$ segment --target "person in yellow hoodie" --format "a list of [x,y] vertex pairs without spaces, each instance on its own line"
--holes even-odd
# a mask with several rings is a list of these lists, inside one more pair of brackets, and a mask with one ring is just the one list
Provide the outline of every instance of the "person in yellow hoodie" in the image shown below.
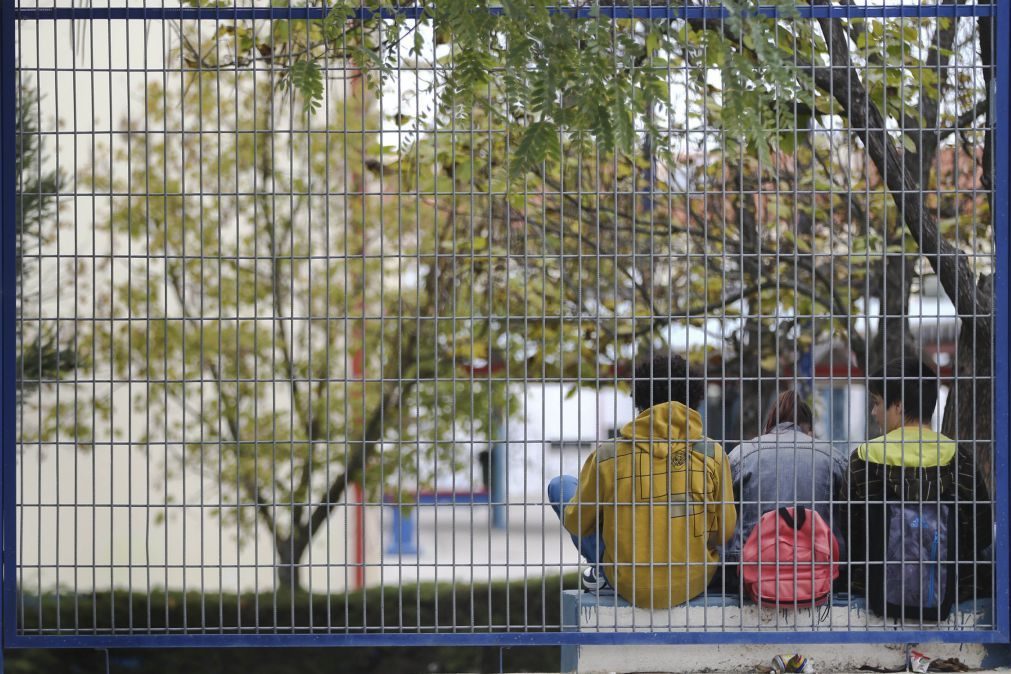
[[586,460],[577,479],[569,475],[553,479],[548,486],[548,498],[590,567],[582,576],[585,589],[598,589],[606,583],[636,607],[659,609],[683,603],[703,593],[720,563],[718,549],[731,538],[737,521],[729,460],[720,445],[704,437],[702,419],[696,409],[704,396],[704,385],[681,356],[662,352],[636,364],[632,381],[632,396],[639,415],[620,430],[619,438],[600,443]]
[[918,621],[944,620],[955,602],[990,595],[991,562],[982,554],[992,539],[991,511],[987,489],[973,457],[973,449],[932,430],[930,425],[938,397],[937,373],[918,358],[906,357],[889,361],[868,379],[873,418],[886,433],[859,446],[850,457],[847,480],[849,500],[835,518],[844,526],[848,523],[851,593],[866,595],[868,604],[879,615]]

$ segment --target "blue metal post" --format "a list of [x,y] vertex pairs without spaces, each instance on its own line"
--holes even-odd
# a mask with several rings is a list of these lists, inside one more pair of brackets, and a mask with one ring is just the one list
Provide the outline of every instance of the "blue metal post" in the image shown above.
[[492,527],[496,529],[505,529],[507,525],[507,469],[506,446],[503,436],[507,433],[506,424],[500,413],[496,413],[495,426],[495,441],[491,447],[489,459],[490,467],[490,489],[491,519]]
[[0,130],[0,157],[7,158],[0,163],[0,511],[2,523],[2,556],[3,570],[0,593],[0,674],[3,669],[3,648],[8,645],[14,632],[16,571],[14,564],[15,500],[14,476],[15,470],[16,350],[15,326],[16,316],[16,217],[15,200],[16,196],[15,149],[17,60],[16,55],[14,1],[0,2]]
[[503,529],[507,527],[506,494],[507,490],[506,481],[506,452],[504,443],[499,442],[494,444],[490,452],[491,468],[491,502],[492,526],[496,529]]
[[[92,634],[61,633],[19,634],[16,623],[17,578],[15,489],[17,437],[15,432],[17,383],[16,297],[17,174],[13,160],[16,148],[17,78],[16,28],[19,17],[28,20],[181,20],[239,18],[250,20],[291,19],[291,8],[269,7],[222,9],[123,7],[107,8],[73,7],[16,9],[14,0],[0,0],[0,153],[9,159],[0,163],[0,565],[0,673],[3,668],[3,647],[105,647],[232,646],[406,645],[661,644],[671,643],[728,644],[776,643],[784,633],[763,632],[595,632],[381,633],[335,632],[324,634],[250,634],[166,633]],[[1001,523],[995,546],[995,559],[999,569],[995,599],[997,632],[917,630],[864,632],[847,630],[790,634],[792,643],[885,643],[897,640],[957,642],[1006,643],[1011,633],[1008,520],[1009,516],[1009,389],[1011,374],[1006,354],[1009,350],[1008,265],[1011,260],[1011,209],[1009,205],[1011,138],[1007,128],[1011,122],[1011,61],[1008,50],[1001,47],[999,36],[1011,34],[1011,0],[994,0],[992,5],[953,4],[933,7],[912,3],[857,8],[827,5],[798,7],[799,16],[846,18],[881,16],[922,18],[929,16],[994,16],[995,53],[991,123],[994,127],[994,225],[997,251],[994,308],[995,352],[995,520]],[[506,527],[508,493],[507,428],[501,411],[497,409],[489,455],[491,517],[494,528]],[[606,7],[600,15],[621,18],[723,18],[726,11],[722,6],[678,6]],[[394,540],[416,546],[416,508],[406,513],[397,508],[394,514]],[[323,19],[326,7],[305,9],[306,18]],[[600,8],[558,8],[582,17]],[[758,8],[757,12],[774,16],[780,9],[775,5]],[[423,8],[388,10],[408,17]]]
[[[1011,124],[1011,54],[1005,47],[1006,36],[1011,33],[1011,3],[1005,0],[993,3],[995,10],[993,36],[995,74],[991,81],[992,91],[992,107],[990,118],[993,129],[993,215],[996,256],[994,287],[995,297],[994,303],[995,373],[994,445],[996,490],[993,498],[996,522],[1005,528],[1004,532],[997,531],[994,549],[996,574],[995,613],[997,631],[1007,640],[1011,638],[1011,617],[1009,611],[1009,583],[1011,574],[1008,525],[1009,453],[1009,388],[1011,381],[1007,355],[1009,347],[1008,266],[1011,261],[1011,210],[1008,191],[1011,187],[1011,134],[1008,129]],[[992,39],[981,34],[980,39]]]

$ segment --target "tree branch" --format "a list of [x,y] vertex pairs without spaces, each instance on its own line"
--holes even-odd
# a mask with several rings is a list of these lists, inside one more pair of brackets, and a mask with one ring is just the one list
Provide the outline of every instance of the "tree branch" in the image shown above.
[[[939,141],[943,141],[950,136],[957,133],[961,133],[966,129],[971,127],[978,118],[986,115],[989,108],[989,104],[985,97],[979,101],[971,108],[963,112],[956,120],[954,126],[945,129],[940,132]],[[977,159],[973,157],[974,161]]]
[[[936,39],[931,47],[926,60],[926,68],[937,71],[938,77],[938,95],[932,100],[924,95],[921,79],[920,95],[923,124],[916,131],[913,137],[916,153],[919,185],[924,186],[928,184],[931,170],[941,138],[936,126],[944,96],[943,90],[949,79],[947,65],[950,59],[951,49],[957,32],[958,20],[954,18],[947,19],[937,18],[939,27],[935,34]],[[966,0],[946,0],[947,4],[953,4]],[[941,25],[942,21],[947,21],[947,25]]]
[[[384,424],[389,410],[397,405],[416,383],[417,379],[402,379],[402,373],[409,368],[416,357],[419,335],[416,328],[410,335],[406,344],[401,347],[399,360],[392,359],[386,364],[382,379],[387,382],[382,398],[371,414],[362,434],[359,452],[349,452],[349,459],[343,474],[338,476],[331,481],[322,500],[313,508],[306,522],[299,522],[294,526],[292,535],[293,561],[297,561],[346,492],[347,486],[360,478],[383,436]],[[434,315],[439,277],[444,273],[447,262],[441,257],[435,256],[425,283],[426,296],[429,301],[424,313]],[[445,227],[436,237],[435,250],[439,250],[445,236],[456,224],[451,212]]]
[[861,139],[871,159],[884,179],[893,199],[902,212],[905,225],[961,315],[977,315],[982,305],[977,298],[975,276],[963,252],[941,237],[938,225],[929,209],[924,208],[922,187],[906,167],[894,142],[890,137],[883,115],[874,102],[869,99],[866,89],[850,63],[848,41],[840,20],[818,19],[830,51],[831,67],[815,66],[798,58],[798,66],[812,73],[816,85],[835,99],[843,109],[851,127]]
[[[940,280],[943,287],[961,315],[976,315],[987,302],[982,302],[976,291],[975,276],[964,253],[940,236],[938,224],[929,210],[924,208],[922,189],[923,183],[909,172],[889,132],[882,113],[869,96],[850,59],[848,37],[840,19],[818,19],[830,53],[830,66],[815,65],[798,55],[784,53],[784,58],[797,64],[798,69],[810,73],[816,86],[834,98],[841,106],[851,128],[861,141],[903,215],[904,223]],[[726,39],[740,45],[740,40],[724,21],[717,28],[702,21],[692,20],[690,24],[697,30],[720,30]]]
[[[271,272],[271,297],[273,312],[273,322],[277,331],[277,345],[281,353],[282,367],[292,394],[292,407],[298,419],[298,424],[305,429],[310,457],[312,452],[311,411],[307,409],[302,393],[296,381],[291,343],[286,329],[281,291],[281,273],[277,227],[277,219],[269,195],[274,194],[273,145],[273,132],[263,132],[264,136],[270,138],[270,144],[263,142],[259,143],[255,166],[263,184],[255,197],[261,206],[257,210],[268,236]],[[308,484],[312,461],[307,459],[303,466],[302,474],[291,488],[293,530],[301,522],[305,507],[295,498],[299,488]],[[259,128],[274,129],[274,112],[273,97],[268,97],[270,102],[266,113],[270,118]],[[270,192],[265,188],[270,180]],[[290,231],[290,219],[288,225]]]
[[[276,546],[279,550],[284,541],[284,537],[278,529],[270,503],[256,485],[254,476],[253,482],[246,478],[241,480],[242,485],[257,504],[257,511],[270,531]],[[182,309],[184,320],[195,330],[200,330],[200,325],[191,314],[185,301],[181,278],[172,265],[165,265],[170,284]],[[221,376],[213,360],[205,359],[201,353],[200,361],[209,370],[217,388],[219,398],[225,401],[225,408],[234,410],[237,415],[238,408],[235,401],[230,401],[220,386]],[[225,421],[233,440],[236,444],[237,452],[241,437],[237,418],[229,414],[224,414]],[[161,225],[156,220],[156,227]]]

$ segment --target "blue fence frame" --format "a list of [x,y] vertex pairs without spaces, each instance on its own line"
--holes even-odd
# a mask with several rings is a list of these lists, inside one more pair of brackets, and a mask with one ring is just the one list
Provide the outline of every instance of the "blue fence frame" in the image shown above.
[[[779,643],[787,636],[783,632],[603,633],[565,632],[251,634],[18,635],[17,631],[16,594],[18,571],[16,560],[16,394],[15,211],[16,177],[13,162],[0,162],[0,361],[0,502],[2,506],[2,636],[4,648],[62,648],[368,646],[529,646],[533,645]],[[996,573],[994,629],[975,631],[878,631],[800,632],[787,635],[791,643],[883,643],[931,641],[1000,644],[1011,642],[1011,613],[1009,607],[1009,454],[1009,334],[1008,277],[1011,243],[1011,135],[1006,130],[1011,123],[1011,50],[1005,49],[1006,41],[996,37],[994,111],[994,207],[996,256],[994,316],[996,357],[994,426],[995,520],[998,524],[994,549]],[[0,156],[14,157],[17,66],[16,25],[23,20],[225,20],[320,19],[326,15],[326,8],[173,8],[111,7],[16,8],[13,0],[0,3]],[[1011,0],[997,0],[992,4],[971,5],[807,6],[795,8],[799,18],[956,17],[993,17],[994,36],[1011,35]],[[728,12],[719,6],[683,6],[602,7],[594,11],[607,18],[663,19],[668,18],[720,19]],[[424,16],[424,9],[409,8],[394,10],[412,18]],[[590,16],[590,8],[557,9],[581,17]],[[781,10],[771,5],[757,8],[756,12],[773,17]],[[361,10],[359,16],[373,16],[369,10]]]
[[[16,392],[16,341],[15,336],[16,294],[16,231],[15,214],[16,173],[13,162],[0,162],[0,325],[0,418],[0,505],[2,509],[3,551],[0,597],[0,630],[3,634],[3,646],[7,647],[9,634],[13,635],[15,573],[14,531],[16,527],[15,506],[16,427],[15,422]],[[0,8],[0,100],[5,102],[0,109],[0,153],[13,158],[15,146],[16,51],[14,3],[1,3]],[[0,669],[3,664],[3,657],[0,651]]]

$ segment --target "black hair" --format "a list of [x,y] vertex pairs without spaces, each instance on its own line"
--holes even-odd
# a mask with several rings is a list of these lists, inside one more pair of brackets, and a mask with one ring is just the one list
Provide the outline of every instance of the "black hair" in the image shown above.
[[643,358],[637,359],[634,369],[632,384],[632,397],[636,409],[641,412],[655,405],[670,402],[679,402],[693,409],[697,408],[705,396],[705,388],[702,379],[682,356],[666,351],[654,352]]
[[867,384],[869,392],[882,398],[886,409],[897,403],[901,403],[904,419],[922,422],[929,422],[934,412],[938,396],[938,388],[936,371],[917,357],[903,357],[889,361],[870,377]]

